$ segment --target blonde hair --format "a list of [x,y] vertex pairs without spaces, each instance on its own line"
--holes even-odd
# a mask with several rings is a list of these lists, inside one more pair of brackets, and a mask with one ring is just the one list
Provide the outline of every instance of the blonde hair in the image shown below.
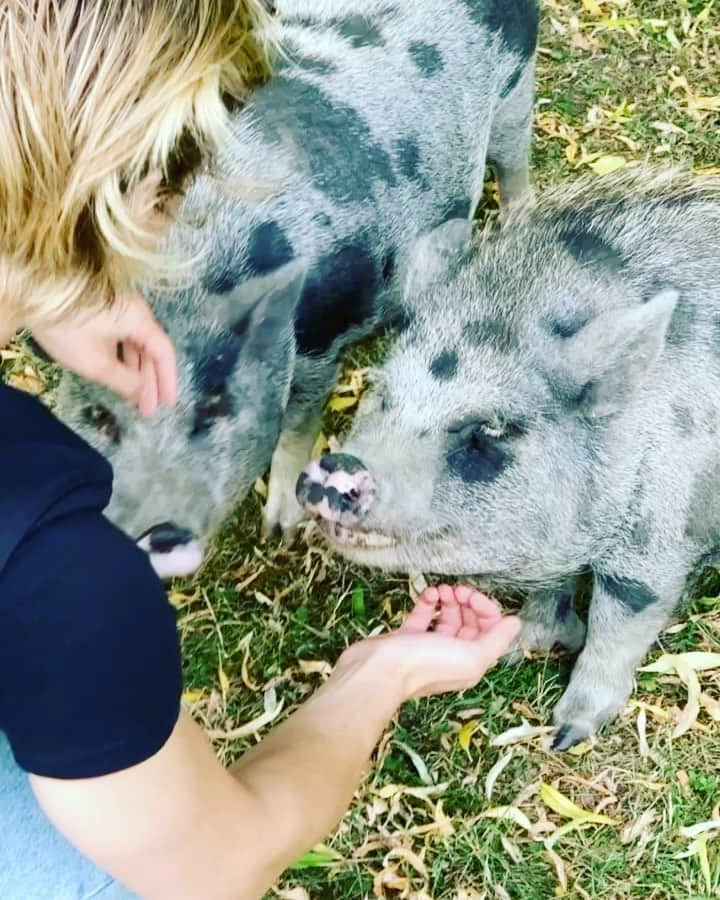
[[178,190],[221,141],[227,125],[228,97],[240,102],[248,88],[269,75],[268,3],[263,0],[4,0],[0,6],[0,303],[21,318],[23,326],[53,321],[76,309],[97,307],[109,301],[115,290],[138,276],[162,270],[154,250],[165,220],[160,213],[163,197]]

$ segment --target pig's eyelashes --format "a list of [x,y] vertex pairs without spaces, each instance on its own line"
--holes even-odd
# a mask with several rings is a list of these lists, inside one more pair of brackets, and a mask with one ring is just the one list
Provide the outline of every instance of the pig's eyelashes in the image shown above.
[[448,432],[457,443],[485,443],[487,439],[498,440],[507,440],[520,437],[526,432],[525,424],[518,422],[508,422],[494,419],[492,420],[477,420],[457,422],[447,428]]
[[227,392],[221,392],[201,401],[196,407],[191,437],[200,437],[207,434],[218,421],[231,415],[233,411],[232,402]]
[[121,435],[119,423],[114,415],[107,409],[100,405],[91,405],[83,408],[81,412],[82,417],[86,423],[92,427],[92,429],[114,444],[119,444]]

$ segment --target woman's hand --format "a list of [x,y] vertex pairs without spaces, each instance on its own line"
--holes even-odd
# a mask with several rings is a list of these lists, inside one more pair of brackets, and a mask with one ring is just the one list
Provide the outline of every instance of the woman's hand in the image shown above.
[[508,649],[520,630],[520,620],[514,616],[504,616],[498,606],[488,597],[468,585],[449,586],[441,585],[424,591],[400,628],[394,632],[354,644],[341,655],[338,667],[353,666],[375,655],[382,658],[382,670],[393,686],[399,688],[403,699],[466,689],[474,686]]
[[32,334],[40,346],[59,364],[89,380],[103,384],[137,407],[142,415],[152,415],[160,403],[170,406],[176,402],[177,386],[176,356],[172,342],[157,321],[145,300],[137,292],[118,295],[112,307],[81,320],[68,321],[62,324],[36,329]]

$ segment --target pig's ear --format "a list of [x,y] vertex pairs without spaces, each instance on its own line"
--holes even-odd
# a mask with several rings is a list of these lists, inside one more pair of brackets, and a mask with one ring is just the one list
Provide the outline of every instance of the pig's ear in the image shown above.
[[622,408],[626,400],[645,380],[664,348],[667,331],[680,294],[674,289],[664,289],[642,305],[608,311],[599,315],[572,337],[565,340],[565,369],[568,379],[574,386],[572,392],[581,415],[598,418],[610,415]]
[[409,298],[443,280],[457,263],[467,255],[470,249],[472,234],[472,223],[466,219],[451,219],[432,231],[420,237],[416,242],[411,252],[403,286],[404,296]]
[[292,262],[276,271],[268,288],[250,314],[245,332],[246,340],[244,351],[265,359],[280,353],[289,347],[294,349],[295,337],[295,311],[303,292],[307,271],[306,266],[299,262]]
[[264,276],[244,280],[229,292],[212,298],[215,322],[245,341],[254,338],[258,341],[264,340],[266,335],[275,333],[278,339],[283,331],[293,330],[295,308],[302,294],[307,271],[305,262],[293,261]]

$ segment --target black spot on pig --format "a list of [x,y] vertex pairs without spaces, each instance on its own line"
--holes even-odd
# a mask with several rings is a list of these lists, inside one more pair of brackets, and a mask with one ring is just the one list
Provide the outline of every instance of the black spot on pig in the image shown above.
[[507,48],[525,59],[529,59],[535,51],[539,25],[539,9],[535,0],[491,0],[487,2],[478,2],[478,0],[465,0],[465,5],[472,21],[479,26],[500,34]]
[[357,498],[342,492],[331,486],[325,489],[325,497],[331,509],[341,512],[347,512],[352,511],[353,507],[357,507]]
[[451,202],[444,210],[440,221],[438,225],[454,219],[469,219],[471,208],[471,200],[467,198],[461,198]]
[[446,381],[452,379],[457,373],[459,361],[458,355],[456,351],[443,351],[433,359],[430,365],[430,372],[433,377],[440,381]]
[[400,334],[401,334],[409,330],[415,322],[417,317],[415,311],[407,308],[401,308],[395,313],[390,322],[390,326]]
[[685,535],[706,550],[714,549],[720,547],[720,504],[718,500],[720,493],[720,462],[697,475],[694,482],[688,510],[688,517],[685,529]]
[[345,19],[335,20],[340,33],[352,43],[353,47],[376,47],[383,46],[384,42],[382,33],[377,25],[371,22],[365,17],[361,15],[355,15]]
[[635,580],[608,574],[596,574],[596,583],[599,588],[609,594],[615,599],[627,610],[636,614],[641,612],[650,606],[658,602],[658,597],[647,585]]
[[228,266],[223,266],[214,270],[206,275],[205,284],[207,290],[210,295],[222,295],[228,293],[234,289],[238,282],[240,277],[236,269]]
[[338,66],[334,61],[316,56],[305,54],[300,55],[297,53],[293,53],[292,58],[303,71],[325,76],[338,72]]
[[262,119],[265,128],[279,139],[284,131],[303,134],[303,152],[316,187],[338,203],[347,204],[364,202],[372,195],[375,185],[396,186],[397,182],[392,159],[383,146],[375,140],[367,123],[355,109],[333,100],[317,86],[280,74],[263,89]]
[[352,455],[344,453],[325,454],[320,458],[319,463],[320,467],[325,471],[331,474],[340,471],[350,474],[365,470],[365,467],[361,461]]
[[223,334],[200,346],[189,346],[188,351],[189,358],[198,360],[193,373],[193,379],[196,390],[202,396],[212,396],[225,390],[228,381],[236,368],[242,345],[240,338],[234,334]]
[[419,41],[414,41],[409,46],[408,51],[413,61],[423,76],[427,78],[431,78],[444,70],[445,65],[439,46]]
[[565,623],[573,610],[573,599],[571,594],[567,593],[561,593],[558,599],[556,607],[556,618],[558,622]]
[[525,66],[523,65],[517,67],[515,71],[507,81],[502,90],[500,95],[503,99],[509,96],[517,86],[525,70]]
[[647,549],[652,539],[655,523],[653,515],[649,513],[643,515],[639,515],[633,524],[630,530],[629,537],[630,542],[635,550],[643,551]]
[[339,336],[371,319],[375,310],[375,301],[379,285],[379,275],[376,264],[366,245],[348,245],[318,260],[307,276],[305,287],[296,312],[295,328],[298,351],[302,354],[316,356],[326,353]]
[[580,314],[565,319],[552,321],[549,325],[549,331],[552,336],[564,339],[568,339],[575,336],[588,322],[587,315]]
[[693,433],[695,426],[695,421],[691,409],[686,405],[674,402],[671,406],[673,418],[673,425],[677,432],[684,436],[688,436]]
[[450,428],[448,448],[446,458],[449,474],[467,483],[488,483],[497,479],[512,461],[513,457],[509,450],[496,439],[487,435],[482,429],[471,424]]
[[397,158],[399,170],[404,177],[414,182],[425,191],[429,190],[430,186],[424,174],[421,170],[421,156],[418,142],[413,138],[404,138],[395,141],[393,146],[394,152]]
[[250,235],[247,252],[247,265],[252,275],[264,275],[290,262],[294,257],[293,249],[285,233],[275,221],[268,221],[254,228]]
[[507,353],[518,347],[519,341],[517,334],[508,322],[500,317],[489,316],[482,319],[468,322],[463,326],[462,333],[465,340],[475,347],[491,345],[500,352]]
[[695,337],[696,333],[695,325],[696,321],[696,311],[694,305],[683,299],[676,306],[669,325],[666,338],[667,343],[672,346],[679,347],[683,347],[692,342]]
[[601,266],[615,272],[621,272],[625,266],[625,261],[621,252],[606,240],[586,227],[582,222],[564,224],[559,233],[559,237],[565,248],[573,258],[582,264],[596,265]]
[[384,285],[389,285],[393,278],[396,270],[396,255],[394,250],[388,250],[384,255],[382,261],[382,280]]

